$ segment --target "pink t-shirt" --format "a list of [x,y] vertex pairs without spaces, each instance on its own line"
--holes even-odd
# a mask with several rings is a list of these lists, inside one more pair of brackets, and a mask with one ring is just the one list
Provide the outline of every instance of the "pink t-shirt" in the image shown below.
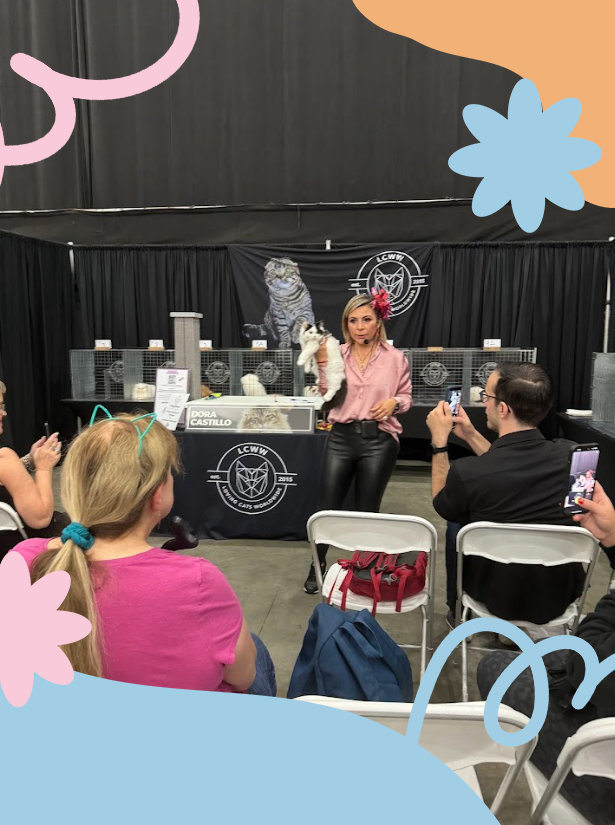
[[[185,689],[233,692],[233,688],[223,681],[223,667],[234,662],[236,645],[243,625],[242,609],[234,592],[224,576],[213,564],[202,558],[182,556],[159,548],[130,557],[96,562],[95,593],[100,618],[103,643],[103,674],[106,679],[144,685]],[[47,548],[49,539],[28,539],[15,547],[30,566],[33,559]]]
[[[399,412],[405,412],[412,406],[411,385],[408,360],[402,352],[385,342],[381,341],[375,351],[364,373],[360,370],[348,344],[341,345],[340,349],[344,359],[347,384],[347,396],[342,406],[331,410],[328,415],[328,422],[333,423],[347,423],[371,418],[369,411],[383,400],[394,398],[399,402]],[[398,434],[402,432],[402,426],[394,415],[379,423],[379,429],[398,439]],[[326,386],[319,385],[322,393]]]

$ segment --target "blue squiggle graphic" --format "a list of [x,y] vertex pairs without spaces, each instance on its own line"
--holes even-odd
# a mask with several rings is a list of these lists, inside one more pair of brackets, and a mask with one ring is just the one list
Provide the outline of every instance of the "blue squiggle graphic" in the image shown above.
[[[465,622],[446,637],[436,650],[427,668],[415,699],[409,721],[406,735],[411,745],[418,745],[425,713],[437,679],[449,656],[464,638],[479,632],[490,632],[506,635],[523,651],[506,669],[496,681],[486,701],[484,718],[486,731],[494,741],[504,746],[517,747],[528,742],[540,733],[547,714],[549,697],[548,679],[543,656],[556,650],[573,650],[581,656],[585,664],[585,675],[572,700],[573,707],[580,710],[590,701],[598,684],[615,670],[615,655],[609,657],[600,663],[594,649],[585,641],[575,636],[556,636],[535,643],[519,628],[501,619],[493,618],[480,618]],[[504,732],[498,723],[498,709],[504,694],[513,681],[529,666],[534,679],[535,697],[534,710],[530,721],[523,731]]]

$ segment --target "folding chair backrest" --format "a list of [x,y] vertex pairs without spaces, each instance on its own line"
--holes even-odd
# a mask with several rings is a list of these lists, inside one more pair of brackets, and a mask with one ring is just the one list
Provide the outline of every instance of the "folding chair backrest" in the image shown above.
[[497,562],[508,563],[535,564],[545,566],[553,566],[576,562],[590,564],[600,548],[598,542],[585,528],[547,525],[519,525],[497,524],[486,522],[476,522],[461,529],[458,534],[457,541],[458,552],[466,556],[480,556]]
[[394,554],[417,550],[432,551],[437,544],[437,534],[432,524],[420,517],[383,514],[360,513],[347,511],[321,511],[313,515],[308,521],[307,527],[308,539],[315,544],[329,544],[346,551],[353,552],[357,550],[384,552]]
[[[550,809],[555,813],[562,799],[558,793],[570,771],[577,776],[594,776],[615,780],[615,718],[596,720],[581,726],[575,734],[568,738],[557,759],[557,766],[547,784],[532,814],[530,822],[534,825],[543,822],[556,822],[563,817],[546,817]],[[586,821],[579,813],[577,821]],[[574,815],[568,821],[574,821]]]
[[597,720],[582,726],[576,734],[568,739],[558,758],[558,764],[563,764],[565,760],[570,759],[572,772],[577,776],[590,775],[615,780],[615,718]]
[[[455,771],[483,763],[501,763],[511,765],[516,761],[515,748],[503,746],[493,741],[487,732],[484,723],[484,702],[470,702],[466,703],[438,704],[428,705],[421,732],[420,745]],[[367,718],[399,733],[405,735],[413,704],[354,701],[315,696],[301,698],[301,700],[336,708]],[[527,717],[501,704],[498,717],[504,731],[513,732],[523,729],[529,721]]]
[[27,535],[20,517],[16,511],[6,503],[0,502],[0,531],[17,531],[21,534],[22,538],[26,539]]

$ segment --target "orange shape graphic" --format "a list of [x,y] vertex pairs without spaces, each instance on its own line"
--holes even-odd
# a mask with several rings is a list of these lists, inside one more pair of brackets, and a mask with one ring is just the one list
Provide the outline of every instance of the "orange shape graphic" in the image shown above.
[[611,52],[615,22],[615,3],[610,0],[599,0],[580,6],[565,0],[519,0],[514,4],[480,0],[444,0],[422,3],[405,0],[352,0],[358,10],[376,26],[412,39],[433,49],[502,66],[533,82],[539,91],[544,110],[561,99],[575,97],[583,104],[581,118],[571,135],[593,141],[602,148],[602,159],[592,167],[571,173],[582,187],[586,201],[602,207],[615,207],[615,137],[613,104],[610,93],[615,71]]

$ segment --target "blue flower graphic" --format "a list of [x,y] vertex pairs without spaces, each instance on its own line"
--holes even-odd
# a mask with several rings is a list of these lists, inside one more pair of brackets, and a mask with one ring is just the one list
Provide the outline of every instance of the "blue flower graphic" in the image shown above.
[[591,166],[599,161],[602,155],[600,147],[589,140],[569,137],[581,114],[581,102],[574,98],[560,100],[543,112],[539,93],[533,82],[523,78],[514,87],[509,102],[508,119],[488,107],[474,104],[465,107],[462,115],[472,134],[481,142],[459,149],[449,159],[449,166],[455,172],[466,176],[483,178],[473,197],[472,208],[475,215],[482,217],[495,213],[511,200],[514,215],[520,227],[527,233],[534,232],[542,223],[546,199],[563,208],[573,211],[580,210],[585,202],[583,191],[570,172]]

